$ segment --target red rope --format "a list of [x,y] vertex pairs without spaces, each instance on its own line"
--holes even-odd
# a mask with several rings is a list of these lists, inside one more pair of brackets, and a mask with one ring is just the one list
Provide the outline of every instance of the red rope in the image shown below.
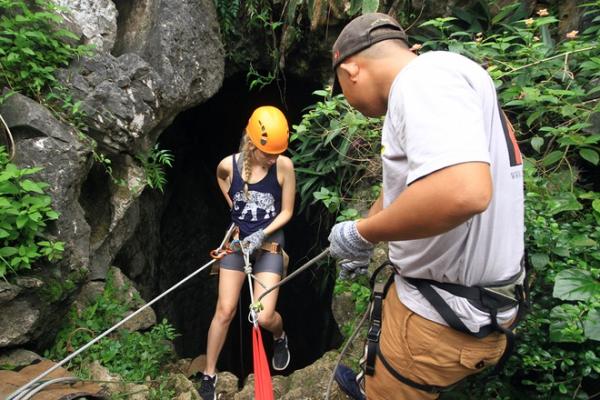
[[255,400],[274,400],[272,384],[269,366],[264,349],[260,327],[255,325],[252,330],[253,342],[253,362],[255,378]]

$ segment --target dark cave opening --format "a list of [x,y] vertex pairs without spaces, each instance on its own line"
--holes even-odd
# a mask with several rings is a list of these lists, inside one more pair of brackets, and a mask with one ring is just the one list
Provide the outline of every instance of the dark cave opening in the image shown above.
[[[157,234],[156,267],[150,277],[139,271],[135,280],[147,282],[141,293],[148,299],[165,290],[209,260],[209,251],[218,246],[229,223],[228,209],[216,182],[215,172],[218,162],[224,157],[237,151],[243,129],[252,110],[261,105],[272,104],[284,110],[291,126],[300,122],[303,109],[317,100],[311,92],[319,88],[317,84],[306,81],[288,79],[283,97],[280,88],[274,85],[250,93],[244,77],[240,75],[227,79],[218,93],[208,101],[177,116],[170,127],[159,138],[160,147],[172,151],[175,157],[173,168],[168,172],[168,186],[160,206],[160,229]],[[331,311],[331,304],[335,273],[330,264],[307,270],[280,289],[277,308],[284,320],[284,328],[288,336],[292,360],[285,374],[310,364],[327,351],[338,346],[342,338]],[[204,272],[156,306],[159,319],[166,317],[181,335],[174,341],[179,356],[192,358],[205,353],[208,329],[214,312],[217,296],[218,278]],[[252,354],[251,325],[247,319],[249,300],[247,285],[243,286],[241,306],[231,324],[226,342],[219,358],[218,369],[230,371],[242,378],[252,372]],[[289,273],[320,252],[326,244],[326,233],[319,229],[321,221],[308,221],[305,215],[295,215],[284,229],[290,262]],[[272,340],[269,331],[262,330],[267,356],[271,355]],[[155,201],[157,195],[147,194]]]

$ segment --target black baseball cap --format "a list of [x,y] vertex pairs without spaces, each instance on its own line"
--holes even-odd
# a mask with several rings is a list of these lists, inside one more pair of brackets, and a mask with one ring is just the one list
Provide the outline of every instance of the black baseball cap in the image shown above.
[[368,13],[360,16],[354,19],[346,25],[337,38],[332,48],[332,66],[333,70],[347,58],[367,48],[380,41],[391,39],[398,39],[402,40],[408,44],[408,39],[406,33],[395,19],[387,14],[379,13]]

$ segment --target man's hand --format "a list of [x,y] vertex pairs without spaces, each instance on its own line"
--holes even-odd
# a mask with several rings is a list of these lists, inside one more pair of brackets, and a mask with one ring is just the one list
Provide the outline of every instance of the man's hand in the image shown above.
[[370,259],[363,260],[355,260],[357,261],[343,260],[340,264],[340,269],[338,279],[345,280],[351,280],[356,278],[361,275],[368,275],[368,268]]
[[246,237],[242,240],[241,244],[243,248],[248,254],[252,254],[256,249],[260,248],[265,238],[265,234],[262,229],[255,232]]
[[373,249],[374,245],[361,236],[356,227],[356,221],[346,221],[334,225],[328,238],[330,242],[330,253],[334,258],[345,259],[352,261],[370,259],[371,253]]

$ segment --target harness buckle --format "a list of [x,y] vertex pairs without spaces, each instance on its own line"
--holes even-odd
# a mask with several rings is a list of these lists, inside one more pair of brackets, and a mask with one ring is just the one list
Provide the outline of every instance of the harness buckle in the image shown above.
[[367,334],[367,340],[371,342],[378,342],[380,337],[381,331],[381,326],[379,322],[373,321],[370,325],[369,330]]

